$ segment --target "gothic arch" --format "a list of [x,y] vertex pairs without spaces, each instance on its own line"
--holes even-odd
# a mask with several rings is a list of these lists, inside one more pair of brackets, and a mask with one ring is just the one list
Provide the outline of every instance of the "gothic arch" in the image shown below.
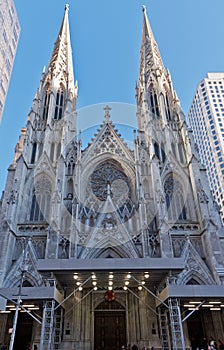
[[62,85],[64,84],[60,84],[60,86],[56,92],[55,97],[55,105],[54,116],[54,120],[60,120],[62,117],[64,110],[65,104],[65,100],[66,96],[65,95],[65,91],[66,91],[64,86]]
[[[26,272],[25,277],[23,281],[23,284],[26,280],[31,286],[36,287],[40,285],[40,280],[39,282],[35,275],[29,272]],[[12,288],[19,287],[19,286],[21,282],[21,275],[17,275],[16,277],[15,275],[12,281],[14,281],[8,285],[8,284],[4,287],[10,287]]]
[[45,86],[44,91],[43,89],[42,102],[42,118],[43,120],[47,120],[48,114],[50,104],[50,100],[51,92],[49,81]]
[[199,284],[204,285],[209,284],[207,285],[211,285],[214,284],[214,280],[207,266],[190,241],[188,241],[182,254],[182,258],[184,256],[186,265],[184,269],[179,275],[177,280],[177,284],[185,284],[183,285],[189,284],[192,280]]
[[35,181],[31,195],[32,196],[31,201],[29,215],[29,221],[48,221],[50,216],[51,209],[51,205],[52,189],[53,187],[50,179],[44,174],[40,175]]
[[187,196],[185,193],[185,189],[182,184],[182,182],[177,176],[172,173],[169,173],[165,178],[163,186],[164,190],[165,198],[165,202],[167,214],[168,219],[177,221],[182,220],[187,220],[189,217],[188,209]]
[[154,84],[150,84],[149,89],[149,100],[150,110],[152,113],[154,118],[159,118],[160,116],[159,107],[159,103],[157,94],[156,90],[153,85]]
[[[197,270],[184,270],[182,274],[180,279],[178,279],[178,284],[185,285],[191,284],[206,285],[210,285],[214,284],[214,282],[212,278],[206,273],[206,275]],[[194,281],[197,283],[192,283],[192,281]]]
[[[26,264],[30,267],[26,271],[24,276],[23,281],[26,281],[33,286],[38,286],[42,285],[43,281],[41,276],[37,270],[36,267],[36,256],[34,252],[33,247],[29,244],[28,251],[26,257]],[[11,288],[20,286],[22,274],[22,270],[21,266],[23,266],[24,262],[23,252],[18,259],[16,261],[11,267],[7,274],[7,278],[5,280],[4,287],[7,288]]]
[[138,257],[138,254],[135,248],[135,247],[131,241],[126,242],[126,244],[122,244],[118,241],[113,239],[109,241],[109,245],[106,237],[105,239],[101,241],[99,245],[96,247],[85,247],[81,254],[80,258],[90,259],[99,258],[134,258]]

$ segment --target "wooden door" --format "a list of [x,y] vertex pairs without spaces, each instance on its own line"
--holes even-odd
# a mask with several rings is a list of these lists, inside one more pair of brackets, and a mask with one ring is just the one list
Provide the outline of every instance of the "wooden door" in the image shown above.
[[125,311],[113,311],[109,310],[107,311],[96,311],[95,314],[94,340],[94,350],[120,350],[122,345],[126,345],[126,338],[125,315]]

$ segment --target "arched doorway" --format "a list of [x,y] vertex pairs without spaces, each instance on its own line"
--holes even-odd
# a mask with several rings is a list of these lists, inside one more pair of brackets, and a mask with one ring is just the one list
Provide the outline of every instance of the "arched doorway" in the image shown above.
[[122,345],[126,345],[126,333],[125,310],[121,304],[114,300],[115,301],[105,301],[99,304],[95,310],[94,317],[94,350],[119,350]]

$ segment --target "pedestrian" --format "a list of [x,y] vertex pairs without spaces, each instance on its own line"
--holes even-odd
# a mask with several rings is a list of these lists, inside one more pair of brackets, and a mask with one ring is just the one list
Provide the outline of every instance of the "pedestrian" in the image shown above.
[[210,340],[208,348],[208,350],[217,350],[217,348],[214,340],[212,340],[214,339]]
[[219,350],[224,350],[224,345],[223,341],[219,339]]
[[138,348],[136,344],[135,343],[132,347],[132,350],[138,350]]

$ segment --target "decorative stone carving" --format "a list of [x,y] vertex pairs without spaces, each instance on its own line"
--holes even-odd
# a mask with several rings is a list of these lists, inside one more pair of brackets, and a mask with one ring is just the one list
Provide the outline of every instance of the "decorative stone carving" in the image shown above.
[[186,238],[182,236],[183,237],[172,237],[172,242],[174,257],[180,257],[182,255],[183,249],[186,243]]
[[16,203],[17,195],[17,191],[15,190],[11,190],[10,195],[7,201],[7,204],[15,204]]
[[121,157],[127,158],[126,157],[126,155],[120,144],[118,142],[116,132],[118,131],[113,128],[113,127],[110,122],[110,124],[107,124],[107,126],[100,137],[98,138],[96,147],[94,147],[93,151],[92,156],[96,156],[103,153],[108,152],[119,155]]
[[[90,181],[90,185],[94,194],[96,195],[96,197],[102,201],[105,201],[107,197],[107,185],[110,184],[111,186],[111,197],[113,198],[114,191],[115,191],[119,192],[121,196],[123,192],[127,192],[127,197],[129,193],[128,181],[127,176],[121,171],[113,164],[109,162],[99,165],[94,171],[91,176]],[[113,185],[114,181],[117,183]],[[120,182],[117,180],[121,180]]]
[[184,250],[185,256],[186,266],[184,270],[180,273],[177,280],[177,284],[186,284],[193,279],[193,280],[197,281],[198,284],[206,284],[210,285],[214,283],[214,280],[208,268],[201,258],[200,256],[191,243],[188,238],[188,242],[185,247],[185,252]]
[[209,201],[208,197],[205,192],[202,186],[200,179],[198,181],[198,193],[199,201],[202,203],[208,203]]
[[59,241],[59,245],[58,258],[61,259],[65,259],[69,258],[69,242],[65,237],[61,236],[60,235]]
[[148,238],[148,240],[151,250],[150,256],[153,257],[158,256],[157,248],[159,247],[159,236],[155,234],[150,234]]

